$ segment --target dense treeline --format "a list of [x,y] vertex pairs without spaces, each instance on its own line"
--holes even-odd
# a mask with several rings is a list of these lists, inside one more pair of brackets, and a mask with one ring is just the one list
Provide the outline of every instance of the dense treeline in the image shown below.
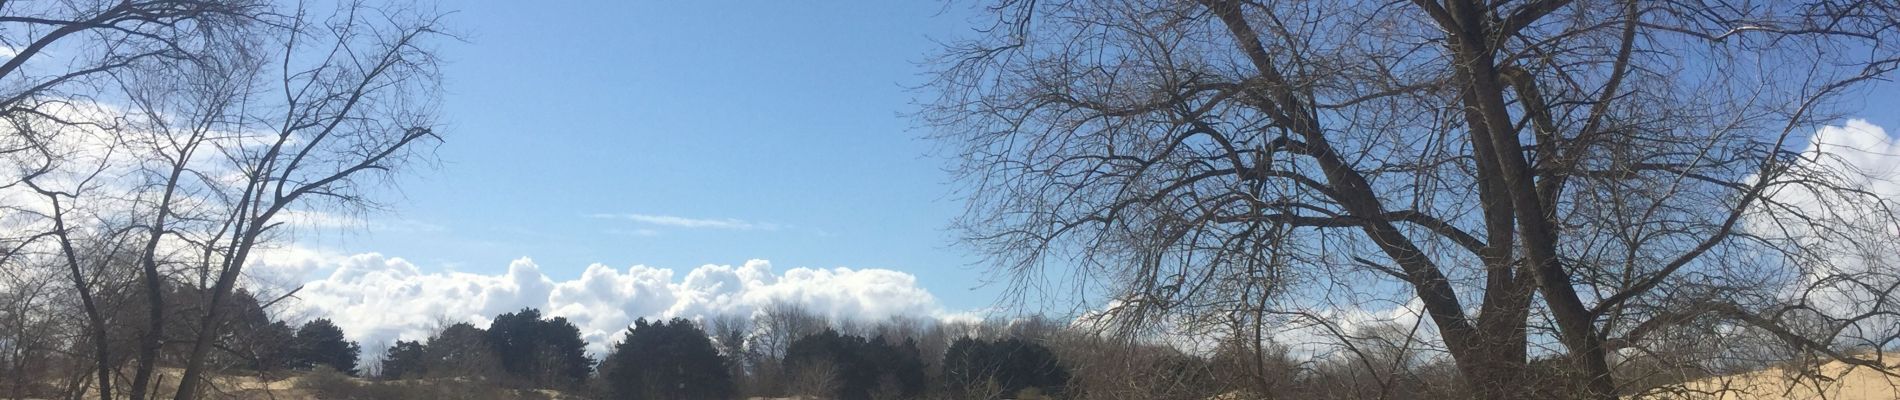
[[[384,349],[374,375],[378,380],[423,380],[452,379],[512,389],[552,389],[603,399],[654,399],[812,396],[848,400],[941,398],[1034,398],[1067,394],[1070,383],[1069,367],[1050,345],[1058,341],[1085,346],[1070,349],[1075,352],[1097,352],[1100,346],[1126,347],[1121,342],[1061,340],[1079,334],[1039,319],[1013,323],[953,323],[903,319],[873,324],[828,320],[794,306],[773,307],[752,318],[716,318],[704,324],[681,318],[662,321],[637,320],[596,360],[587,357],[579,331],[561,317],[545,318],[534,308],[501,315],[486,330],[466,323],[449,324],[424,341],[398,340]],[[1200,388],[1170,398],[1199,398],[1214,392],[1209,382],[1151,382],[1158,387],[1190,384]],[[1155,346],[1135,346],[1154,354],[1174,354],[1167,362],[1200,359]],[[1142,398],[1168,398],[1166,389],[1143,394]],[[1183,364],[1157,363],[1149,367],[1176,368]],[[701,326],[724,324],[710,331]]]
[[[1408,328],[1394,324],[1368,324],[1344,333],[1347,342],[1327,344],[1321,352],[1297,352],[1270,339],[1255,343],[1246,335],[1211,333],[1220,338],[1208,347],[1179,334],[1162,343],[1108,335],[1086,326],[1038,317],[981,321],[895,320],[872,322],[828,319],[794,306],[771,306],[752,316],[636,321],[600,354],[590,355],[580,331],[564,318],[547,316],[532,307],[496,316],[486,328],[463,322],[443,325],[425,339],[390,342],[379,354],[365,355],[332,320],[318,318],[296,325],[267,317],[263,303],[241,290],[232,332],[220,343],[217,367],[225,374],[278,378],[306,374],[302,387],[326,398],[389,399],[423,397],[539,398],[553,390],[569,396],[603,399],[700,399],[812,397],[847,400],[894,399],[1200,399],[1218,398],[1407,399],[1459,398],[1471,395],[1442,351],[1429,348]],[[1659,368],[1642,369],[1643,359],[1632,358],[1629,378],[1659,385],[1699,378]],[[16,384],[0,387],[0,398],[46,396],[57,389]],[[57,382],[60,369],[20,370],[10,357],[9,370],[43,383]],[[59,355],[39,355],[38,361],[65,368],[78,364]],[[1565,373],[1560,364],[1538,361],[1539,374]],[[168,349],[160,358],[176,358],[181,349]],[[1732,366],[1739,370],[1768,365]]]
[[[376,379],[470,383],[518,396],[532,389],[553,389],[577,396],[602,399],[751,398],[813,397],[831,399],[1207,399],[1211,398],[1414,399],[1460,398],[1472,395],[1442,350],[1430,348],[1414,329],[1391,323],[1368,323],[1343,333],[1345,343],[1308,344],[1306,352],[1269,339],[1254,343],[1247,334],[1210,333],[1220,338],[1207,347],[1179,334],[1163,343],[1106,335],[1095,329],[1039,317],[981,321],[892,320],[872,323],[829,320],[794,306],[769,307],[754,316],[636,322],[594,359],[578,351],[587,345],[560,317],[545,318],[534,308],[502,315],[486,330],[464,322],[448,325],[424,341],[398,341],[387,347],[375,369]],[[1631,357],[1628,377],[1654,387],[1702,377],[1664,368],[1644,367],[1647,359]],[[1553,357],[1535,362],[1539,375],[1568,373]],[[1732,364],[1735,371],[1767,367],[1768,363]],[[528,351],[510,350],[524,343],[536,343]]]

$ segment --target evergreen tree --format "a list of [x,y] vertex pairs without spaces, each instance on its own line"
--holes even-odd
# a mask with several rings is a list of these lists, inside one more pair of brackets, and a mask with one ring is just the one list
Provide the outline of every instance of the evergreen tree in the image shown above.
[[608,399],[716,399],[731,398],[736,392],[732,377],[719,353],[706,333],[690,321],[676,318],[668,322],[650,323],[644,319],[637,320],[602,363],[603,377],[608,380]]
[[578,386],[593,372],[594,362],[586,353],[586,341],[582,338],[578,327],[562,316],[541,321],[540,332],[542,343],[537,352],[541,366],[547,366],[540,374],[542,382],[558,383],[563,385]]
[[357,373],[356,366],[360,353],[360,347],[356,342],[346,340],[343,331],[328,319],[320,318],[306,323],[298,330],[295,340],[297,355],[295,365],[304,368],[319,366],[328,366],[336,370],[353,376]]
[[384,379],[399,379],[421,375],[426,367],[426,350],[422,343],[415,341],[399,341],[387,348],[381,362],[380,377]]
[[872,356],[872,360],[880,363],[879,370],[884,372],[895,385],[898,393],[906,397],[915,397],[922,394],[926,388],[928,378],[925,372],[925,363],[922,358],[921,352],[914,338],[905,338],[902,346],[891,345],[881,337],[874,341],[876,352]]
[[497,357],[503,371],[512,376],[523,377],[530,375],[532,354],[537,343],[535,329],[538,325],[539,311],[531,308],[527,308],[515,313],[505,313],[497,316],[491,323],[486,331],[486,341]]
[[[224,365],[245,368],[255,371],[267,371],[287,367],[294,357],[293,330],[287,323],[272,320],[252,293],[239,287],[224,306],[230,319],[227,323],[230,334],[220,338],[225,350],[213,359]],[[203,297],[179,296],[196,301]]]
[[237,345],[250,350],[252,359],[251,369],[258,371],[270,371],[292,366],[298,357],[294,329],[285,321],[275,321],[268,325],[252,329],[247,336],[242,336]]
[[480,380],[496,379],[502,375],[498,358],[488,343],[487,332],[468,323],[457,323],[446,327],[431,337],[423,347],[423,375],[427,377],[462,377]]
[[889,397],[913,398],[922,394],[926,384],[922,361],[915,343],[909,340],[904,346],[896,346],[881,337],[871,341],[859,336],[840,335],[835,330],[828,330],[796,340],[788,347],[785,360],[790,370],[830,367],[836,369],[838,381],[834,393],[803,393],[825,395],[847,400],[862,400]]
[[965,393],[970,396],[989,397],[999,394],[1008,395],[1030,388],[1035,388],[1045,393],[1059,393],[1070,378],[1069,372],[1060,364],[1052,351],[1041,344],[1014,338],[990,341],[965,337],[954,342],[945,353],[943,364],[944,373],[949,384],[960,390],[979,388],[992,388],[1002,393]]
[[585,353],[585,342],[580,336],[578,328],[564,318],[542,319],[540,312],[532,308],[525,308],[517,312],[498,315],[486,333],[487,342],[498,358],[502,369],[509,375],[537,387],[572,387],[580,385],[591,372],[593,363]]

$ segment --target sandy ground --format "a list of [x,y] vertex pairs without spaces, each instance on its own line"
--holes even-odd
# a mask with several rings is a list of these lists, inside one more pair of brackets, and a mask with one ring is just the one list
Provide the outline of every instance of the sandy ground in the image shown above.
[[[305,400],[318,399],[309,390],[298,388],[301,376],[289,376],[272,380],[253,375],[213,377],[211,387],[207,388],[211,394],[208,398],[235,400]],[[155,378],[159,384],[156,393],[162,393],[167,399],[175,390],[177,377],[183,371],[173,368],[160,368]],[[88,390],[84,398],[96,398],[96,391]]]
[[290,377],[272,381],[253,376],[245,377],[230,377],[220,378],[215,389],[219,389],[226,394],[228,399],[259,400],[267,400],[314,399],[315,395],[307,390],[298,388],[301,377]]
[[1819,369],[1825,379],[1796,378],[1783,369],[1772,369],[1690,382],[1683,387],[1684,391],[1680,393],[1646,397],[1651,399],[1688,400],[1760,400],[1777,399],[1802,400],[1900,400],[1900,377],[1893,376],[1865,367],[1855,367],[1839,362],[1830,362]]

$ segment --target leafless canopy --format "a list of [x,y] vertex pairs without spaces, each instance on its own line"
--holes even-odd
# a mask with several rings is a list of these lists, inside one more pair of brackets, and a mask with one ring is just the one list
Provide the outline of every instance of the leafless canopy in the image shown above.
[[[68,1],[0,2],[0,43],[13,55],[0,66],[0,264],[26,289],[52,284],[28,279],[63,279],[40,303],[69,312],[76,333],[58,344],[90,359],[96,377],[67,387],[73,399],[88,392],[102,398],[155,399],[166,383],[175,386],[174,399],[193,399],[213,390],[202,386],[216,352],[228,352],[226,312],[253,255],[309,218],[352,214],[374,207],[380,181],[413,162],[427,160],[429,146],[438,141],[434,111],[439,81],[432,41],[441,36],[438,13],[404,4],[343,1],[320,6],[243,0]],[[154,375],[162,361],[184,370],[167,383]]]
[[[1892,259],[1900,222],[1878,185],[1893,185],[1809,141],[1817,127],[1841,123],[1840,106],[1900,65],[1900,6],[1888,1],[1823,0],[1750,2],[1568,0],[1262,1],[1001,1],[988,6],[995,24],[974,39],[951,43],[935,64],[939,74],[921,114],[968,187],[964,235],[1022,289],[1114,299],[1116,322],[1202,326],[1236,318],[1270,330],[1292,320],[1327,325],[1342,307],[1390,308],[1415,302],[1475,396],[1516,399],[1535,391],[1602,400],[1643,390],[1631,366],[1663,350],[1663,337],[1709,332],[1709,355],[1735,356],[1747,336],[1789,350],[1779,356],[1832,358],[1870,367],[1883,361],[1850,348],[1892,348],[1899,337]],[[1533,358],[1562,357],[1565,373],[1533,372]],[[1713,369],[1699,360],[1671,368]]]

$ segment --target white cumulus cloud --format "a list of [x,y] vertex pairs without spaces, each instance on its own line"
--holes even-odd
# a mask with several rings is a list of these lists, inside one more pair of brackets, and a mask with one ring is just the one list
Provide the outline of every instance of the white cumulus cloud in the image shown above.
[[1798,301],[1837,318],[1859,315],[1875,315],[1845,326],[1842,334],[1848,345],[1879,344],[1900,327],[1900,320],[1889,316],[1900,306],[1887,291],[1900,282],[1900,222],[1896,200],[1900,198],[1900,140],[1881,127],[1855,118],[1839,126],[1824,126],[1810,137],[1797,162],[1797,166],[1828,173],[1833,188],[1813,189],[1809,186],[1797,186],[1768,193],[1767,198],[1800,211],[1803,217],[1819,220],[1826,228],[1817,229],[1801,223],[1793,217],[1763,218],[1753,222],[1761,236],[1791,240],[1817,256],[1795,260],[1805,278],[1784,289],[1787,300]]
[[724,314],[752,315],[767,305],[782,303],[800,304],[814,313],[838,320],[872,321],[897,316],[948,317],[933,295],[918,285],[915,275],[887,269],[795,268],[778,273],[767,260],[751,260],[739,265],[705,265],[682,272],[638,265],[622,268],[593,263],[571,279],[555,280],[530,258],[513,260],[505,273],[427,272],[406,260],[373,253],[327,257],[308,252],[260,261],[259,272],[283,269],[287,272],[330,270],[330,275],[304,284],[290,315],[306,318],[324,317],[334,320],[351,338],[373,348],[395,340],[422,340],[441,322],[467,321],[484,327],[495,315],[534,306],[546,315],[565,317],[578,326],[593,351],[599,353],[637,318],[700,318]]

